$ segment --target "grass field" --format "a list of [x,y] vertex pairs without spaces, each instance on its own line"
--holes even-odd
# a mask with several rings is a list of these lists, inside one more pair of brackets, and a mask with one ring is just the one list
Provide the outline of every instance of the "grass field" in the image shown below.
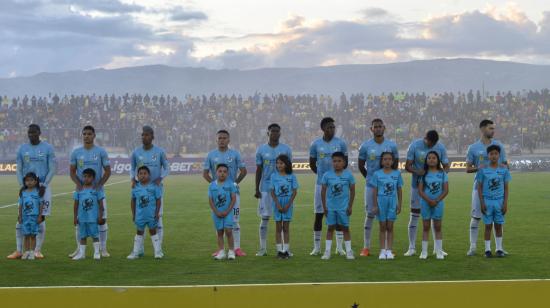
[[[394,250],[398,257],[392,261],[380,261],[374,256],[350,261],[334,256],[329,262],[309,255],[312,245],[312,202],[314,178],[310,175],[299,175],[300,188],[291,228],[291,249],[295,256],[289,260],[277,260],[274,255],[274,224],[270,225],[268,243],[270,255],[266,257],[254,257],[258,242],[257,202],[253,197],[253,177],[248,177],[241,186],[241,212],[242,246],[249,256],[232,261],[214,261],[209,256],[215,248],[215,237],[205,196],[207,185],[199,176],[171,176],[166,181],[164,220],[165,225],[164,260],[153,260],[150,239],[146,239],[146,257],[135,261],[125,260],[133,245],[134,228],[129,209],[129,183],[119,183],[106,188],[109,206],[109,248],[112,258],[95,261],[90,258],[80,262],[71,261],[66,255],[75,249],[71,194],[53,198],[53,213],[47,222],[47,236],[43,251],[47,259],[32,261],[20,261],[6,260],[3,256],[12,252],[15,246],[14,229],[17,213],[15,206],[0,209],[0,287],[17,286],[78,285],[175,285],[309,282],[396,281],[421,281],[500,279],[550,278],[549,224],[550,210],[550,173],[514,173],[504,238],[504,246],[511,255],[502,259],[484,259],[480,254],[475,257],[465,257],[468,246],[468,233],[472,177],[462,173],[451,173],[450,178],[450,194],[446,201],[444,224],[444,248],[449,254],[446,260],[409,258],[401,256],[407,247],[407,233],[409,192],[407,184],[404,193],[404,210],[396,223]],[[357,256],[363,245],[363,185],[360,181],[351,222],[352,244]],[[17,182],[13,176],[1,176],[0,206],[16,202]],[[52,185],[54,194],[71,191],[73,187],[67,176],[56,176]],[[373,233],[373,251],[378,252],[378,227]],[[112,177],[110,183],[126,181],[128,177]],[[483,247],[481,232],[478,247]],[[420,231],[417,246],[420,242]]]

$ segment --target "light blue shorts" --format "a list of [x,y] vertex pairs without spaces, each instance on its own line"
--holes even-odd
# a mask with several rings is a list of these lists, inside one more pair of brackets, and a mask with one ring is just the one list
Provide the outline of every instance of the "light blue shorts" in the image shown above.
[[484,198],[486,199],[484,199],[487,210],[486,209],[486,214],[483,214],[483,220],[484,224],[493,224],[491,223],[500,224],[504,224],[505,220],[504,215],[502,212],[503,203],[503,199],[494,200],[488,199]]
[[229,229],[233,228],[234,223],[233,212],[235,211],[230,211],[230,212],[226,217],[222,218],[218,217],[213,213],[211,214],[213,220],[215,229],[218,230]]
[[444,208],[444,202],[440,201],[435,207],[431,207],[423,198],[421,201],[421,211],[422,219],[425,220],[442,220]]
[[328,210],[326,221],[326,224],[330,226],[331,225],[338,225],[346,227],[350,226],[349,225],[349,217],[347,214],[347,210],[345,209],[343,210]]
[[96,221],[95,223],[89,222],[79,222],[79,229],[80,239],[85,239],[88,237],[94,238],[98,238],[99,234],[99,229],[98,224]]
[[377,200],[378,202],[378,213],[377,217],[380,222],[391,221],[395,221],[397,217],[397,198],[394,197],[378,196]]
[[22,231],[24,236],[37,235],[38,233],[38,221],[37,223],[38,216],[36,215],[24,215],[22,218]]

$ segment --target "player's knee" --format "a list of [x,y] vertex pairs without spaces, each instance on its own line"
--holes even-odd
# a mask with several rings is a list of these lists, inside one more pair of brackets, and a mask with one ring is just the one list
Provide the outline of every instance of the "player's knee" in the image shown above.
[[343,228],[345,228],[341,225],[336,225],[335,228],[336,231],[343,231]]
[[411,209],[411,213],[414,214],[420,214],[421,210],[420,209],[412,208]]
[[144,235],[144,230],[137,230],[136,234],[142,236]]

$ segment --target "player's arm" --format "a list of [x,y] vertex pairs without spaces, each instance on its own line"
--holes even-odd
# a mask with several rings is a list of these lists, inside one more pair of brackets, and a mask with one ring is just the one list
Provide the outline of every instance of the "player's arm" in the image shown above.
[[255,198],[261,198],[260,185],[262,175],[263,171],[263,167],[261,164],[257,164],[256,166],[255,179]]
[[359,158],[358,161],[358,168],[363,177],[366,178],[367,176],[367,172],[368,172],[365,167],[366,160]]
[[472,162],[466,162],[466,173],[475,173],[479,170],[478,169]]
[[447,174],[450,170],[450,164],[448,163],[444,163],[446,164],[442,164],[444,170]]
[[74,225],[76,226],[78,223],[78,200],[74,200],[73,211],[74,217],[73,215],[74,219]]
[[132,183],[131,187],[134,188],[137,183],[136,174],[137,163],[136,162],[136,156],[134,151],[131,155],[131,161],[130,159],[131,164],[130,173],[131,185]]
[[161,174],[159,179],[157,185],[160,185],[163,180],[169,175],[170,171],[170,165],[165,153],[164,150],[161,154]]
[[99,182],[98,181],[97,188],[103,187],[104,185],[110,177],[111,175],[111,169],[109,165],[103,167],[103,175]]
[[71,180],[75,183],[76,187],[77,192],[78,191],[82,190],[82,185],[80,180],[78,179],[77,174],[77,169],[76,165],[70,165],[70,176]]
[[317,174],[317,158],[311,157],[309,159],[309,166],[312,171],[316,174]]
[[483,182],[482,180],[478,180],[477,188],[478,196],[480,201],[480,205],[482,213],[485,214],[486,212],[486,208],[485,201],[483,197]]
[[349,217],[352,213],[352,209],[355,197],[355,184],[351,184],[350,187],[350,194],[348,207],[347,212],[347,213]]
[[239,174],[235,182],[238,184],[245,178],[247,174],[247,170],[246,167],[240,167],[239,170]]
[[57,167],[57,163],[55,157],[55,155],[53,149],[52,149],[48,156],[47,164],[48,166],[48,172],[45,178],[45,182],[40,184],[44,184],[44,186],[49,186],[50,183],[56,173]]
[[103,220],[103,214],[104,210],[103,201],[105,199],[101,199],[99,200],[98,201],[98,223],[104,223]]
[[378,214],[378,188],[374,186],[373,188],[372,186],[372,190],[373,206],[373,212],[374,214]]
[[206,170],[203,170],[203,178],[209,183],[211,183],[213,181],[212,177],[211,177],[208,169],[204,169]]
[[326,196],[327,186],[324,184],[323,183],[321,190],[321,197],[322,205],[324,212],[325,215],[327,215],[328,211],[326,203]]
[[131,207],[132,217],[132,221],[135,222],[135,214],[136,206],[135,199],[133,196],[131,199]]
[[155,218],[155,220],[159,220],[160,214],[161,202],[161,198],[157,198],[156,201]]
[[417,174],[416,170],[413,166],[413,160],[408,159],[406,160],[405,169],[406,171],[413,174]]
[[19,150],[17,154],[16,161],[16,176],[20,187],[22,187],[24,186],[23,179],[23,170],[22,172],[23,166],[23,161],[21,155],[21,150]]
[[19,203],[18,214],[18,221],[21,225],[22,221],[22,204],[21,199]]

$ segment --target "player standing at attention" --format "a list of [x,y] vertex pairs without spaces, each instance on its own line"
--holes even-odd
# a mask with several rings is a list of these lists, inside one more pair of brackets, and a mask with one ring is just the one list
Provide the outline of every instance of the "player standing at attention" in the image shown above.
[[402,190],[403,182],[401,173],[397,168],[395,164],[395,159],[392,152],[385,152],[381,154],[380,169],[375,172],[371,178],[369,184],[373,189],[373,212],[376,213],[379,221],[380,231],[379,239],[380,241],[380,249],[379,259],[383,260],[390,259],[394,259],[394,255],[392,251],[393,243],[393,226],[398,214],[401,212],[402,202]]
[[[410,199],[411,209],[410,218],[408,228],[409,246],[408,251],[403,255],[408,256],[413,256],[416,252],[416,247],[417,227],[421,212],[420,197],[418,190],[418,186],[419,178],[425,174],[424,166],[427,153],[431,151],[435,151],[439,155],[444,171],[448,172],[449,168],[449,162],[445,146],[439,142],[439,136],[436,130],[429,130],[423,139],[415,139],[408,148],[406,165],[405,167],[408,172],[412,174]],[[443,251],[442,251],[443,255],[447,254]]]
[[[347,148],[345,141],[335,136],[336,128],[334,118],[326,117],[321,120],[320,127],[323,132],[323,136],[313,141],[310,147],[310,156],[309,160],[310,168],[317,176],[314,199],[314,211],[315,217],[313,229],[314,239],[314,247],[310,255],[318,255],[321,251],[321,241],[322,223],[324,212],[321,197],[322,179],[325,173],[333,169],[332,154],[336,152],[343,152],[347,168],[348,159]],[[337,241],[336,250],[338,254],[345,255],[345,252],[342,248],[343,234],[341,227],[336,225],[336,237]]]
[[22,227],[22,232],[24,236],[24,247],[25,251],[22,256],[21,259],[35,260],[36,235],[38,234],[38,227],[42,220],[43,200],[39,188],[39,179],[37,175],[31,172],[28,172],[23,179],[24,184],[20,190],[19,197],[18,222]]
[[[169,175],[169,163],[167,159],[165,150],[153,144],[154,136],[154,131],[152,127],[148,126],[143,126],[141,135],[143,146],[136,148],[131,155],[131,168],[130,172],[132,184],[132,188],[134,188],[138,182],[137,171],[140,167],[145,166],[149,169],[150,173],[149,180],[152,184],[159,186],[161,194],[160,204],[160,209],[156,231],[161,247],[163,240],[163,199],[164,191],[163,180]],[[143,242],[142,240],[139,249],[139,256],[143,255],[144,251]]]
[[385,130],[385,126],[381,118],[372,120],[370,129],[374,137],[364,142],[359,148],[358,169],[366,180],[365,185],[364,202],[365,206],[364,239],[364,246],[359,256],[368,256],[370,247],[372,226],[375,215],[373,211],[373,187],[369,186],[368,183],[376,171],[380,169],[380,160],[382,152],[393,152],[395,159],[395,165],[398,165],[399,156],[398,151],[397,144],[391,140],[385,139],[384,134]]
[[[240,226],[239,222],[240,214],[240,203],[239,188],[238,184],[244,179],[247,173],[246,167],[239,152],[233,149],[229,148],[230,138],[230,133],[226,130],[219,130],[216,135],[218,148],[209,152],[204,162],[203,169],[203,178],[209,183],[211,183],[217,179],[217,166],[220,164],[226,164],[228,169],[227,181],[236,186],[236,199],[233,211],[232,237],[234,241],[235,255],[240,257],[246,255],[240,247]],[[215,251],[213,255],[218,255],[219,251]]]
[[[109,257],[110,255],[107,250],[107,233],[108,229],[107,218],[107,203],[104,192],[104,186],[111,174],[110,162],[107,152],[101,147],[95,145],[94,140],[96,136],[94,127],[87,125],[82,130],[83,146],[75,149],[71,154],[70,159],[70,178],[75,183],[77,192],[82,191],[83,177],[83,171],[86,169],[92,169],[95,173],[93,185],[96,190],[103,196],[103,200],[102,219],[98,226],[101,257]],[[78,247],[80,245],[81,235],[80,236],[78,226],[75,230]],[[79,248],[69,256],[74,258],[79,252]]]
[[276,225],[276,233],[275,233],[277,253],[277,257],[287,259],[291,256],[289,249],[289,241],[290,237],[289,233],[291,220],[293,215],[294,201],[297,194],[298,184],[296,177],[293,173],[291,160],[287,155],[283,154],[277,157],[276,162],[276,167],[277,171],[271,174],[270,181],[270,189],[272,204]]
[[[221,260],[227,257],[230,261],[235,259],[233,232],[234,228],[233,224],[235,223],[233,217],[234,213],[233,209],[237,200],[237,187],[234,182],[228,179],[229,167],[222,163],[216,166],[216,179],[209,184],[208,194],[210,207],[212,211],[212,217],[217,234],[217,243],[218,247],[217,252],[213,257],[217,260]],[[224,247],[224,232],[227,239],[228,245],[228,249],[227,256]]]
[[[489,164],[489,159],[487,153],[487,148],[492,145],[496,145],[500,147],[499,164],[507,167],[507,158],[503,144],[497,140],[493,139],[495,131],[495,125],[493,121],[485,119],[481,121],[479,125],[481,136],[479,140],[468,147],[466,160],[467,166],[466,173],[475,173]],[[471,209],[470,234],[470,247],[467,253],[468,256],[474,256],[476,253],[479,223],[482,216],[480,201],[477,189],[477,182],[474,180],[472,195]],[[506,251],[503,248],[503,250],[506,255]]]
[[418,182],[418,191],[421,198],[421,211],[423,222],[422,251],[420,255],[420,259],[427,259],[428,255],[428,243],[430,228],[432,223],[435,230],[435,247],[437,259],[444,259],[445,256],[441,253],[442,249],[442,222],[444,207],[443,199],[448,195],[448,178],[447,174],[443,169],[439,156],[436,151],[432,151],[427,154],[424,169],[425,173]]
[[322,204],[327,225],[326,246],[322,259],[326,260],[330,259],[333,234],[337,226],[342,230],[345,243],[345,251],[346,259],[351,260],[355,259],[351,246],[351,237],[349,227],[349,217],[352,213],[352,208],[355,196],[355,180],[352,174],[347,168],[347,156],[342,152],[336,152],[332,154],[333,169],[324,173],[321,183],[322,186],[321,193]]
[[505,221],[505,215],[508,209],[508,199],[509,191],[508,184],[511,180],[511,176],[507,167],[503,167],[500,163],[500,147],[497,145],[492,145],[487,148],[490,164],[486,167],[477,171],[476,178],[477,188],[485,228],[484,241],[485,239],[485,257],[492,257],[491,246],[491,233],[494,225],[495,231],[496,257],[505,257],[502,242],[502,227]]
[[[20,187],[24,187],[24,183],[23,178],[27,173],[31,172],[37,175],[39,179],[41,193],[43,194],[43,206],[41,214],[41,222],[38,227],[38,233],[36,236],[36,246],[34,256],[38,259],[44,258],[41,249],[45,238],[46,228],[46,216],[51,215],[52,195],[50,184],[56,172],[56,162],[54,149],[51,145],[44,141],[40,141],[41,129],[37,124],[31,124],[28,128],[27,135],[30,142],[20,146],[18,150],[16,160],[17,166],[16,175]],[[22,254],[23,235],[20,223],[16,223],[16,250],[6,258],[11,259],[16,259],[21,258]]]

